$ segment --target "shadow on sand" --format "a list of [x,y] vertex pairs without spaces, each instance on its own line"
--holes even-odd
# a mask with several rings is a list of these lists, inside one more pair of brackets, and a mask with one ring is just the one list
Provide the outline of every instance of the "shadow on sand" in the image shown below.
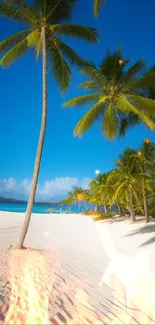
[[128,217],[119,218],[121,217],[117,218],[113,218],[106,221],[110,224],[118,222],[121,222],[126,220],[130,220],[130,218]]
[[100,223],[105,223],[105,222],[110,224],[118,222],[122,222],[126,220],[130,220],[131,219],[127,217],[121,218],[120,217],[116,218],[105,219],[101,220],[103,219],[96,221]]
[[[128,234],[122,237],[131,237],[135,235],[142,234],[140,235],[147,234],[155,233],[155,223],[154,225],[150,224],[151,225],[147,225],[143,227],[141,227],[141,228],[131,232]],[[139,247],[143,247],[151,244],[155,242],[155,237],[151,238],[139,246]]]

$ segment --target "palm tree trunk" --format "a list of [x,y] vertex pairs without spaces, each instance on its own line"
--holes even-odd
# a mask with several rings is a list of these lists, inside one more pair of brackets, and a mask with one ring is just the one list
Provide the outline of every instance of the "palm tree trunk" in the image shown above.
[[142,183],[143,197],[144,207],[144,211],[146,219],[146,223],[150,222],[149,221],[149,218],[147,206],[147,202],[145,188],[145,183],[143,178]]
[[131,217],[134,223],[135,220],[136,221],[134,210],[133,204],[132,193],[130,188],[129,193],[130,209]]
[[121,213],[121,208],[117,200],[116,202],[118,211],[120,218],[122,216]]
[[42,154],[43,147],[46,128],[47,112],[47,69],[46,48],[46,43],[45,28],[46,27],[42,26],[42,54],[43,74],[43,100],[42,115],[42,119],[39,139],[34,168],[32,183],[31,187],[30,194],[26,211],[25,218],[19,241],[16,247],[18,248],[22,248],[23,246],[24,241],[27,234],[28,229],[31,217],[32,210],[35,198],[39,173]]
[[85,202],[85,211],[88,211],[88,202]]
[[96,203],[95,205],[95,213],[97,213],[98,209],[98,207]]
[[104,212],[107,213],[107,208],[105,204],[104,207]]

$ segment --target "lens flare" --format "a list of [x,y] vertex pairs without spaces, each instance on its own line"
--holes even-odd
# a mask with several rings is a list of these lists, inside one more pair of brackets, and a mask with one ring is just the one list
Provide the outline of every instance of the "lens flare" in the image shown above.
[[155,275],[149,271],[149,252],[147,251],[142,252],[133,257],[127,257],[124,255],[117,252],[112,242],[107,224],[104,222],[102,229],[96,222],[96,225],[104,250],[109,258],[110,258],[110,262],[101,280],[100,286],[102,286],[104,283],[110,287],[113,291],[113,299],[118,302],[121,298],[125,297],[125,305],[126,309],[119,314],[113,321],[111,324],[118,324],[118,317],[122,320],[123,324],[133,324],[133,322],[139,324],[155,324],[155,310],[154,306],[155,296]]

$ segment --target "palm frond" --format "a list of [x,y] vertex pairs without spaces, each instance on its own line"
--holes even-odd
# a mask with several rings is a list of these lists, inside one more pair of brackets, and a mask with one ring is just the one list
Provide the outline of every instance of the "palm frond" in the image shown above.
[[125,136],[126,133],[129,128],[134,126],[140,123],[141,121],[139,117],[135,114],[129,114],[129,115],[125,117],[120,119],[119,124],[119,137]]
[[101,6],[101,4],[105,2],[105,0],[94,0],[94,14],[97,19]]
[[50,59],[51,65],[51,69],[54,73],[54,77],[55,79],[58,83],[59,84],[62,91],[65,91],[70,83],[71,77],[71,72],[69,67],[64,57],[61,52],[60,48],[59,47],[59,40],[56,39],[56,38],[49,41],[48,40],[47,50],[48,56]]
[[125,181],[120,183],[117,188],[114,194],[112,199],[112,203],[114,203],[117,199],[119,195],[120,195],[122,190],[124,190],[124,188],[127,184],[127,183],[126,179]]
[[9,65],[17,59],[21,57],[28,49],[28,43],[26,38],[23,40],[15,46],[1,58],[0,62],[0,66],[5,67],[9,66]]
[[34,5],[31,5],[27,2],[23,0],[5,0],[5,4],[6,3],[9,5],[14,6],[14,8],[17,8],[18,6],[18,10],[20,17],[25,18],[23,17],[27,17],[27,19],[28,19],[30,23],[32,23],[38,20],[39,16],[37,10],[33,9]]
[[18,17],[18,10],[11,6],[6,3],[0,3],[0,14],[9,18],[11,18],[16,19],[14,18]]
[[72,64],[74,64],[80,67],[84,67],[88,65],[88,63],[81,58],[72,48],[63,42],[59,40],[56,41],[59,43],[59,47],[62,53],[71,63]]
[[41,38],[41,32],[40,32],[37,30],[33,30],[27,37],[28,47],[33,47],[37,45]]
[[43,14],[43,16],[46,16],[48,24],[56,24],[62,21],[67,20],[70,18],[72,11],[74,3],[76,3],[76,0],[35,0],[35,2],[38,6],[39,4],[40,9]]
[[135,107],[136,107],[141,111],[148,113],[149,116],[154,116],[155,112],[155,101],[151,99],[143,97],[144,96],[132,95],[127,95],[128,99],[131,100],[131,101]]
[[106,135],[108,139],[113,140],[117,133],[117,123],[115,115],[115,113],[114,109],[113,104],[109,104],[108,108],[107,108],[105,113],[103,117],[102,124],[102,133]]
[[90,80],[91,78],[91,82],[93,82],[97,83],[103,87],[106,81],[106,80],[101,72],[98,70],[97,69],[94,65],[91,65],[81,70],[81,73],[86,75],[89,76]]
[[2,57],[0,61],[0,65],[3,67],[7,67],[8,66],[18,58],[19,58],[31,47],[35,46],[37,43],[40,35],[39,32],[34,30],[24,39],[12,48]]
[[128,82],[128,83],[132,81],[136,78],[138,77],[136,76],[140,73],[141,73],[145,66],[145,62],[144,61],[139,59],[139,60],[126,71],[123,76],[123,82]]
[[[124,73],[124,70],[126,66],[130,60],[123,60],[122,57],[123,57],[121,47],[120,45],[112,55],[108,48],[106,55],[101,62],[100,66],[100,71],[104,76],[107,80],[107,81],[112,83],[114,85],[121,81]],[[122,62],[120,65],[120,61]]]
[[[148,97],[151,99],[155,100],[155,87],[150,87],[152,86],[148,87],[147,91],[148,89]],[[148,72],[148,74],[154,72],[155,72],[155,65],[153,65]]]
[[155,72],[152,72],[143,77],[137,80],[130,83],[126,88],[127,91],[137,90],[140,89],[152,87],[155,88]]
[[117,101],[118,107],[121,111],[127,115],[130,113],[133,113],[137,115],[141,120],[143,122],[151,129],[154,129],[155,125],[154,127],[154,121],[145,113],[140,111],[130,103],[123,97],[122,97]]
[[51,26],[50,30],[54,33],[56,33],[64,35],[73,37],[77,37],[81,39],[83,39],[89,42],[96,42],[98,38],[98,34],[96,29],[87,27],[86,26],[69,24],[59,24]]
[[32,21],[30,16],[24,9],[24,8],[17,9],[13,6],[10,5],[6,3],[0,3],[0,15],[4,16],[8,18],[10,18],[14,20],[19,20],[25,23],[31,24]]
[[83,133],[85,133],[94,123],[103,113],[106,100],[106,95],[105,98],[101,100],[88,111],[80,121],[79,121],[74,130],[74,136],[75,136],[79,135],[77,136],[81,137]]
[[80,96],[67,101],[64,103],[63,103],[62,107],[76,107],[81,106],[83,105],[92,103],[102,99],[103,98],[104,100],[104,95],[102,94],[90,94],[88,95]]
[[5,39],[4,41],[0,42],[0,52],[6,51],[7,50],[11,47],[14,46],[29,34],[32,30],[33,29],[25,29],[27,30],[23,30]]
[[86,90],[102,90],[101,84],[100,86],[99,84],[94,82],[90,80],[90,81],[83,82],[77,85],[77,88],[82,88]]

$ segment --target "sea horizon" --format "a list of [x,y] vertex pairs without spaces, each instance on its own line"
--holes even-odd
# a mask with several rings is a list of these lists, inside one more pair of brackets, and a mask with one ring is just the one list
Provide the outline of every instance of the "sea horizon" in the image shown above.
[[[49,214],[54,213],[63,213],[68,211],[72,213],[84,212],[84,210],[83,208],[79,209],[80,208],[76,205],[73,206],[68,209],[67,207],[63,206],[58,206],[58,205],[53,207],[49,204],[50,205],[40,204],[34,204],[32,212],[35,213],[43,214],[45,213]],[[12,212],[21,213],[25,213],[26,211],[27,203],[0,203],[0,211]],[[53,212],[47,210],[50,208],[53,208]]]

